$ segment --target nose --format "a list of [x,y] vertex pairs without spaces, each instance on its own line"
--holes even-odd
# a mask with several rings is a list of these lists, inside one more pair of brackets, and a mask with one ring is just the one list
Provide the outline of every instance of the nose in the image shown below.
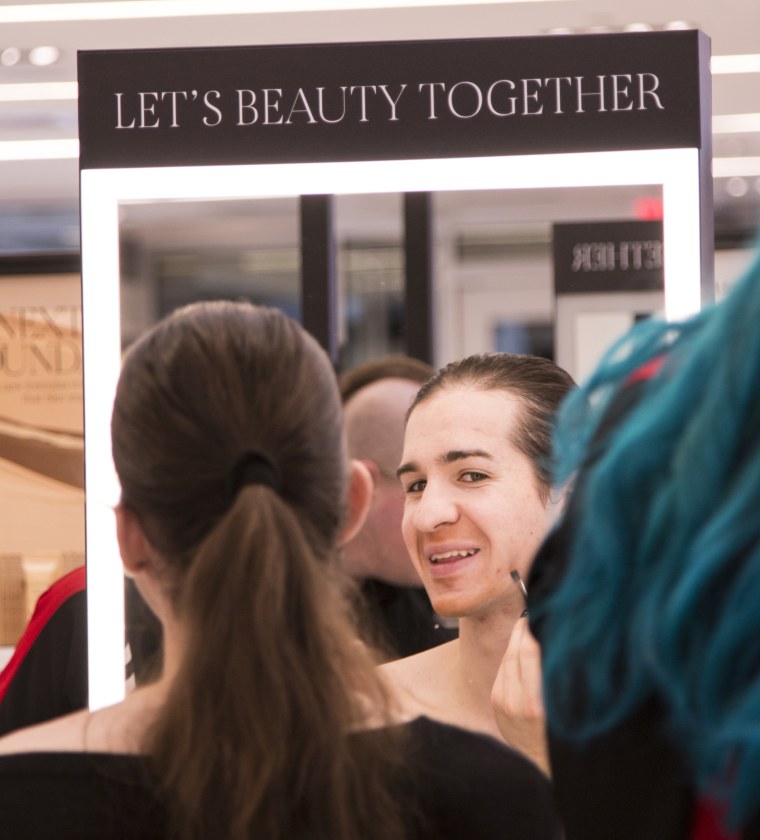
[[457,520],[459,516],[458,508],[450,488],[443,482],[435,482],[428,479],[426,486],[414,507],[412,515],[414,528],[422,532],[432,532],[443,525],[451,524]]

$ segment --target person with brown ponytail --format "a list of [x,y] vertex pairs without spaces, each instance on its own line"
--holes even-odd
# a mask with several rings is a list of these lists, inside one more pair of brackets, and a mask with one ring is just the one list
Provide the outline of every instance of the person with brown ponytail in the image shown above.
[[163,671],[154,683],[137,688],[123,703],[91,713],[86,710],[0,739],[0,822],[5,836],[21,839],[176,840],[395,840],[399,838],[548,840],[558,835],[550,784],[528,761],[494,740],[425,718],[405,719],[394,706],[372,652],[359,640],[337,558],[338,547],[360,527],[372,485],[364,467],[347,458],[336,379],[327,356],[301,327],[277,310],[241,303],[211,302],[179,309],[144,335],[126,355],[111,417],[113,456],[122,491],[115,521],[124,567],[163,626]]

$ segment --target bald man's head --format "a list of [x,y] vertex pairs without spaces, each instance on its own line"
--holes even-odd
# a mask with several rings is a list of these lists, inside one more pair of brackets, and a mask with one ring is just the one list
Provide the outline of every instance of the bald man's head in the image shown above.
[[397,377],[388,377],[372,382],[355,392],[344,405],[345,424],[350,457],[364,461],[373,477],[374,487],[372,504],[364,526],[356,537],[343,547],[343,560],[349,572],[359,579],[375,578],[400,586],[421,586],[419,579],[412,565],[401,535],[401,519],[403,512],[403,493],[395,473],[400,462],[403,446],[405,415],[419,388],[419,383]]
[[350,456],[362,460],[368,459],[376,463],[385,477],[393,477],[400,461],[403,448],[404,426],[405,415],[419,388],[419,384],[400,378],[385,378],[369,384],[354,394],[344,406],[344,413],[348,446]]
[[345,405],[355,393],[376,381],[392,378],[407,380],[422,385],[436,373],[436,369],[428,363],[416,358],[403,354],[392,354],[366,361],[347,370],[339,375],[339,385],[342,401]]

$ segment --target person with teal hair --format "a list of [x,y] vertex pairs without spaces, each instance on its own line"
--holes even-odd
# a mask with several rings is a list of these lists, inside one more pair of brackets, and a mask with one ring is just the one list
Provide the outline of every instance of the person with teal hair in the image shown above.
[[612,347],[588,381],[565,400],[557,426],[558,484],[569,489],[566,510],[537,554],[528,583],[530,628],[540,644],[552,774],[567,840],[703,840],[760,838],[760,255],[725,298],[682,324],[644,321]]

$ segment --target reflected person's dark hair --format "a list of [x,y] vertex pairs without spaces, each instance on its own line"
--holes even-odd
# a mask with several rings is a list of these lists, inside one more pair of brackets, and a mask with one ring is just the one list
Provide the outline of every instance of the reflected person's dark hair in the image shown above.
[[566,395],[575,387],[575,382],[568,372],[547,358],[532,355],[493,352],[476,354],[448,364],[422,386],[407,413],[407,419],[420,404],[430,399],[443,390],[460,386],[471,387],[484,391],[501,390],[511,393],[520,400],[523,410],[512,436],[512,443],[532,461],[543,500],[548,497],[552,484],[552,431],[557,412]]
[[[112,421],[113,454],[122,489],[122,504],[136,515],[163,564],[160,573],[185,635],[185,652],[166,703],[144,743],[160,793],[168,807],[174,838],[306,837],[327,840],[401,837],[398,801],[390,792],[399,750],[389,729],[370,739],[348,738],[347,733],[365,724],[366,707],[386,709],[387,695],[349,617],[334,555],[343,521],[349,469],[344,445],[338,389],[329,360],[313,338],[280,311],[241,303],[216,302],[190,305],[165,319],[138,341],[126,355],[116,395]],[[242,452],[262,452],[277,466],[280,489],[255,483],[231,489],[228,478]]]

